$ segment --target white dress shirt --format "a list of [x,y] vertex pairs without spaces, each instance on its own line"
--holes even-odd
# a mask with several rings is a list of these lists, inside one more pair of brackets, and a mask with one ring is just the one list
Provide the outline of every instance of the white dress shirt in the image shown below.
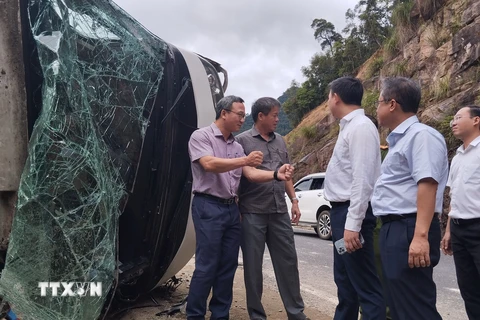
[[443,194],[448,176],[448,161],[446,145],[444,138],[439,132],[432,128],[419,122],[417,116],[412,116],[404,121],[388,135],[387,140],[390,149],[381,166],[381,175],[375,185],[372,201],[373,214],[379,216],[391,214],[408,214],[417,212],[417,203],[418,181],[427,178],[433,178],[438,184],[435,207],[435,213],[441,213],[443,203]]
[[339,202],[350,201],[345,226],[347,230],[359,232],[368,207],[368,203],[371,199],[374,185],[380,173],[381,158],[380,155],[380,144],[378,130],[370,119],[366,117],[363,109],[358,109],[343,117],[340,121],[340,132],[331,158],[326,171],[324,194],[325,198],[330,201]]
[[458,148],[455,156],[452,161],[449,177],[447,184],[450,188],[451,204],[451,209],[449,215],[451,218],[462,219],[467,219],[480,218],[480,136],[471,142],[465,150],[463,145]]

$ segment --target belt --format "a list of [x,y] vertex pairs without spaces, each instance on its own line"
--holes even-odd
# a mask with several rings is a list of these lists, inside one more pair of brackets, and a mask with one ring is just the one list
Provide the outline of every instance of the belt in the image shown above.
[[332,207],[332,208],[341,206],[350,205],[350,201],[349,200],[341,202],[329,201]]
[[204,197],[209,199],[214,200],[223,204],[232,204],[236,202],[237,197],[227,198],[229,199],[222,198],[208,194],[204,193],[195,192],[194,194],[195,196]]
[[417,216],[417,213],[410,213],[408,214],[391,214],[380,216],[380,218],[382,222],[382,224],[385,224],[393,221],[404,220],[402,219],[412,218]]
[[480,218],[466,219],[462,219],[450,218],[451,222],[452,222],[457,225],[468,225],[478,223],[480,223]]

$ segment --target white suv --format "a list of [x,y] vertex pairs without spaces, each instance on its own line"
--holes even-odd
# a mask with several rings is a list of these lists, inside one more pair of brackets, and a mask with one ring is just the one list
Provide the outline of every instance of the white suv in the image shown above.
[[[316,173],[305,176],[294,185],[296,196],[298,198],[301,215],[300,223],[303,224],[311,225],[320,238],[327,240],[331,238],[331,232],[330,215],[331,205],[323,196],[323,188],[325,176],[325,173]],[[286,200],[289,212],[291,212],[291,202],[286,194]]]

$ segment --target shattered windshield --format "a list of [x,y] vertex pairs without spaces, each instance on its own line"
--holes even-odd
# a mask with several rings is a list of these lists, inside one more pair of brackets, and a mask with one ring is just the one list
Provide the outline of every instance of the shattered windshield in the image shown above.
[[[21,180],[16,211],[7,254],[6,265],[0,278],[0,289],[4,299],[12,303],[24,319],[96,319],[101,312],[115,279],[118,218],[125,200],[125,192],[132,188],[149,116],[162,78],[167,45],[144,29],[112,2],[95,0],[35,0],[28,3],[29,22],[39,55],[43,82],[38,90],[42,90],[41,112],[35,124],[29,145],[28,159]],[[63,286],[58,289],[57,297],[53,295],[51,287],[47,287],[46,295],[42,297],[39,282],[60,282],[75,283],[66,294]],[[82,283],[102,283],[101,295],[89,296]]]

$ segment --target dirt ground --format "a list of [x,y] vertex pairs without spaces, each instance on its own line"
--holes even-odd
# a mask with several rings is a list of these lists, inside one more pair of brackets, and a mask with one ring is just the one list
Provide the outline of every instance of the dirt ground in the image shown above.
[[[187,319],[184,310],[171,316],[165,315],[155,316],[160,312],[166,310],[182,301],[188,293],[189,284],[194,268],[194,259],[192,258],[188,264],[177,274],[177,278],[181,279],[181,283],[175,291],[167,293],[165,289],[158,290],[151,295],[151,297],[147,297],[137,303],[134,309],[129,310],[118,318],[120,320],[145,320],[178,319]],[[245,294],[243,272],[243,268],[240,264],[236,273],[234,284],[234,294],[232,306],[230,314],[230,319],[235,320],[249,320],[246,308]],[[264,286],[263,298],[262,300],[267,313],[268,319],[275,320],[280,320],[287,319],[283,305],[278,292],[268,287]],[[332,318],[321,313],[316,309],[307,307],[304,312],[311,320],[326,320]],[[141,306],[149,306],[144,308]],[[209,316],[207,313],[207,320]]]

